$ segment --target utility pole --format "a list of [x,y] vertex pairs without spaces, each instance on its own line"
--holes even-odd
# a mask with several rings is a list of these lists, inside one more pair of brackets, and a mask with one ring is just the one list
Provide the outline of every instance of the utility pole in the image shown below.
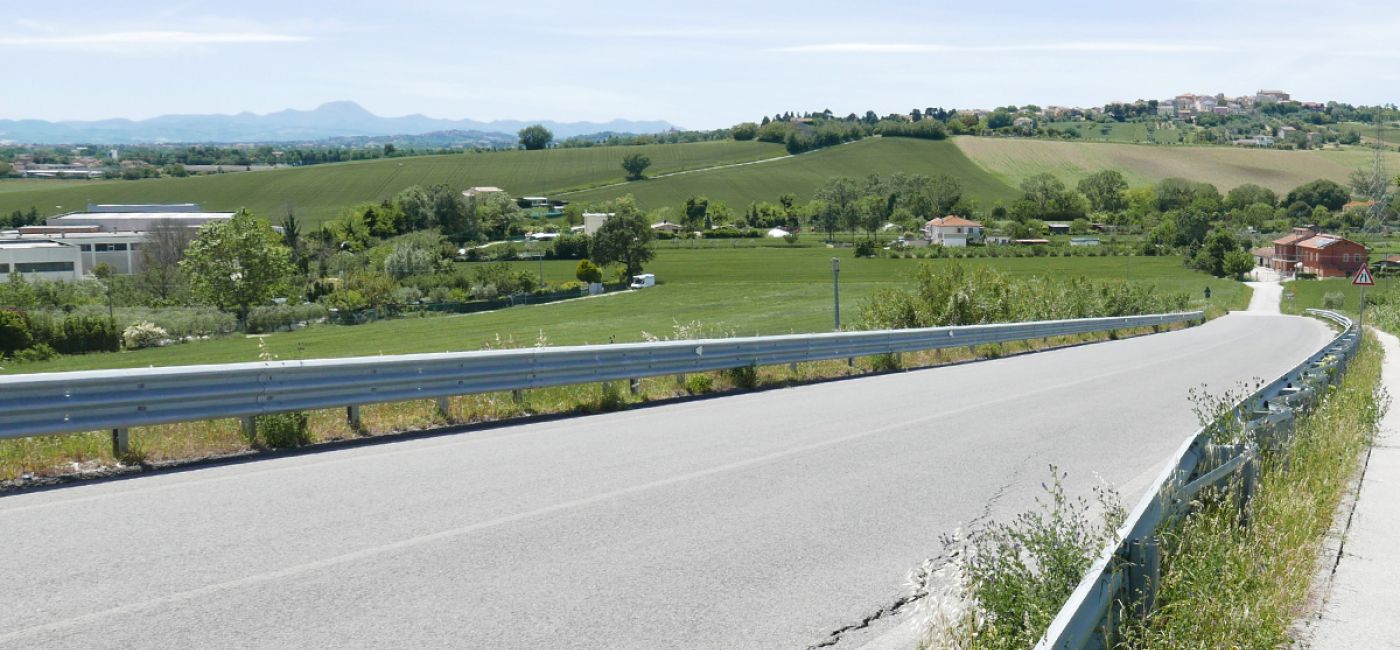
[[834,257],[831,259],[833,278],[834,312],[835,324],[835,331],[841,331],[840,302],[839,295],[839,273],[840,269],[839,258]]

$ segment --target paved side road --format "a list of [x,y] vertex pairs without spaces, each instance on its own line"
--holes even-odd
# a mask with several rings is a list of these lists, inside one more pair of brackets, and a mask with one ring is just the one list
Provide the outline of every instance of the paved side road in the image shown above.
[[1250,314],[1228,316],[1188,330],[958,366],[854,379],[550,422],[148,476],[0,498],[0,648],[286,648],[405,647],[486,648],[802,648],[831,639],[831,631],[859,622],[907,593],[906,573],[940,552],[939,537],[983,515],[1004,520],[1033,506],[1052,462],[1069,474],[1069,489],[1083,495],[1100,479],[1125,488],[1130,503],[1196,424],[1185,393],[1204,382],[1217,390],[1287,370],[1331,337],[1315,319]]
[[[1400,406],[1393,404],[1383,419],[1367,463],[1359,495],[1342,548],[1342,556],[1336,567],[1320,620],[1311,626],[1312,647],[1322,650],[1353,650],[1400,647],[1400,558],[1396,554],[1396,543],[1400,538]],[[1400,396],[1400,340],[1389,334],[1372,329],[1382,343],[1385,353],[1382,370],[1382,381],[1391,396]]]

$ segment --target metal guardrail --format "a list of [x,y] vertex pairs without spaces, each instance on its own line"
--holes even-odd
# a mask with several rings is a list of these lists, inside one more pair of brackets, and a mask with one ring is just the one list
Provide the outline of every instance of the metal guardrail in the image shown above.
[[128,427],[221,418],[244,418],[244,427],[252,427],[254,416],[290,411],[345,407],[352,425],[359,426],[359,405],[435,398],[444,412],[448,396],[622,380],[636,382],[639,378],[765,365],[774,365],[987,344],[1201,321],[1202,311],[1180,313],[971,326],[853,332],[408,355],[0,376],[0,439],[111,429],[115,448],[124,452]]
[[[1159,476],[1155,489],[1146,494],[1117,532],[1119,542],[1101,553],[1035,647],[1039,650],[1071,650],[1112,647],[1122,615],[1142,617],[1153,610],[1160,573],[1160,530],[1189,513],[1194,498],[1206,488],[1225,488],[1238,479],[1236,497],[1242,523],[1247,523],[1248,503],[1255,489],[1260,455],[1285,450],[1293,432],[1295,414],[1313,409],[1330,383],[1337,380],[1362,340],[1358,327],[1348,318],[1333,311],[1307,310],[1339,324],[1343,331],[1323,348],[1296,367],[1239,402],[1219,420],[1198,430],[1178,451],[1173,462]],[[1247,442],[1236,444],[1216,444],[1211,434],[1238,426]]]

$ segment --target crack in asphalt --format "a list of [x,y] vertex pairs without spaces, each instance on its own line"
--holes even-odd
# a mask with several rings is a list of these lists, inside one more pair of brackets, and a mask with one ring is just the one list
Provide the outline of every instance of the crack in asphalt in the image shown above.
[[[821,641],[808,646],[807,650],[833,647],[839,643],[850,633],[866,629],[879,620],[897,615],[905,608],[926,598],[931,590],[931,580],[938,569],[960,556],[959,549],[947,550],[950,538],[945,537],[943,551],[923,562],[910,572],[909,581],[912,585],[911,592],[874,611],[857,622],[833,630]],[[969,531],[977,529],[992,517],[992,509],[1016,481],[1023,471],[1019,468],[993,494],[983,506],[982,512],[968,522]],[[1027,455],[1017,466],[1024,466],[1032,457]]]

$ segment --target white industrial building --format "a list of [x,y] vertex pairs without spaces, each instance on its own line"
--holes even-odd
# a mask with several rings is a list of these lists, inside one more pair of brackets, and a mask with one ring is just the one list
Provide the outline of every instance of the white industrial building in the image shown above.
[[198,204],[149,205],[103,205],[89,204],[85,212],[70,213],[49,218],[46,223],[50,226],[94,226],[103,232],[147,232],[156,228],[158,224],[172,224],[193,228],[198,228],[210,222],[233,219],[234,212],[204,212]]
[[84,269],[80,249],[75,244],[43,239],[13,239],[0,236],[0,281],[9,282],[14,273],[22,275],[27,279],[50,280],[76,280],[81,278]]
[[49,218],[44,226],[28,226],[12,231],[0,232],[0,243],[5,245],[0,254],[0,274],[8,282],[10,273],[17,272],[38,279],[78,279],[101,264],[106,264],[116,274],[134,274],[141,270],[141,248],[151,232],[168,227],[190,229],[192,240],[198,228],[210,222],[232,219],[233,212],[203,212],[198,204],[177,204],[173,205],[88,205],[86,212],[65,214]]

